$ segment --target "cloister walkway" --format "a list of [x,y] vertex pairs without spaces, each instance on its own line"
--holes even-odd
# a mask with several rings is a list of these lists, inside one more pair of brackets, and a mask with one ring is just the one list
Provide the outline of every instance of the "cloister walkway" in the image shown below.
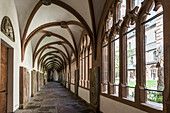
[[36,96],[32,98],[31,99],[31,100],[25,109],[19,110],[15,112],[17,113],[94,113],[90,108],[88,104],[83,100],[79,98],[74,96],[74,94],[73,94],[61,85],[59,84],[61,83],[53,82],[49,82],[47,85],[42,88],[40,92],[38,92]]

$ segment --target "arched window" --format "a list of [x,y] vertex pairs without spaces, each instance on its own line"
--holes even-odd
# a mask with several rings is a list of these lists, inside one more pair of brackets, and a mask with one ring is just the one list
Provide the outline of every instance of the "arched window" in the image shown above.
[[79,80],[79,85],[82,86],[83,74],[83,54],[84,46],[83,42],[83,41],[79,43],[81,43],[80,50],[80,67]]
[[113,94],[116,96],[118,96],[119,88],[119,83],[120,79],[119,76],[120,78],[119,73],[119,35],[114,35],[116,36],[112,36],[111,43],[111,83],[113,83],[113,91],[110,93]]
[[80,66],[79,77],[79,85],[80,87],[82,83],[81,79],[82,81],[82,48],[81,46],[80,57],[80,63],[79,68]]
[[145,43],[145,49],[146,67],[146,88],[147,96],[146,94],[147,103],[151,104],[154,102],[158,107],[162,106],[163,100],[164,81],[164,55],[163,30],[163,8],[161,7],[156,11],[154,11],[155,6],[153,6],[150,12],[149,13],[151,14],[147,16],[146,21],[141,24],[145,26],[145,34],[147,37],[147,43]]
[[67,86],[68,88],[69,80],[69,65],[67,65],[66,70],[66,80]]
[[89,50],[89,69],[93,68],[92,67],[92,45],[90,45]]
[[127,61],[126,59],[127,63],[127,68],[126,83],[126,97],[131,100],[134,101],[135,92],[136,78],[136,33],[135,24],[133,25],[132,26],[130,21],[129,25],[130,23],[128,30],[127,28],[127,32],[125,33],[123,38],[126,38],[126,49],[127,53],[126,57]]
[[89,88],[88,89],[90,88],[90,83],[89,79],[90,81],[89,72],[90,67],[92,64],[92,57],[91,59],[92,55],[92,51],[90,51],[91,49],[90,50],[91,45],[90,47],[91,42],[90,37],[88,35],[84,35],[83,39],[81,40],[81,44],[80,49],[81,47],[80,54],[80,80],[79,85],[85,88]]
[[[157,1],[141,0],[117,0],[114,5],[112,4],[108,11],[105,21],[106,22],[103,28],[101,52],[102,59],[101,64],[101,93],[105,96],[113,98],[111,99],[118,98],[116,96],[120,97],[120,101],[128,104],[128,102],[132,103],[141,102],[139,103],[151,104],[161,110],[163,105],[164,75],[164,49],[163,26],[163,7],[157,8],[161,5]],[[114,10],[110,10],[114,7]]]
[[102,87],[101,85],[102,89],[102,93],[108,93],[108,83],[109,71],[108,62],[109,64],[108,55],[108,41],[106,37],[105,36],[102,46],[102,85],[101,83]]
[[75,84],[75,76],[76,66],[76,62],[74,54],[72,52],[71,59],[71,83],[74,84]]

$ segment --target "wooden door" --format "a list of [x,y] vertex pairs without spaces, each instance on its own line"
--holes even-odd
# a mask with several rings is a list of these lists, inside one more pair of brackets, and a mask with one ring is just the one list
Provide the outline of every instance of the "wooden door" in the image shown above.
[[0,64],[1,71],[0,69],[1,72],[0,73],[0,113],[7,113],[7,60],[8,62],[7,57],[7,47],[5,45],[1,44],[1,49]]

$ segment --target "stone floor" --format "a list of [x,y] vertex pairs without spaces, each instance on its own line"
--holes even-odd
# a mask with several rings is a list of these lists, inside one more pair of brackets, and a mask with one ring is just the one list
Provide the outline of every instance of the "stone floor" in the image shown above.
[[38,92],[36,96],[32,98],[31,99],[31,100],[25,109],[21,110],[21,109],[16,111],[16,113],[94,113],[90,108],[89,106],[85,101],[80,99],[80,98],[74,96],[73,94],[58,83],[56,82],[50,82],[43,88],[42,88],[40,92]]

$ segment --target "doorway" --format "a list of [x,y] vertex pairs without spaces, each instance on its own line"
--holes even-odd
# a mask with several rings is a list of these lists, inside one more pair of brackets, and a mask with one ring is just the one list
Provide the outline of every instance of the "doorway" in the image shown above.
[[14,54],[14,50],[11,46],[1,39],[0,40],[0,113],[4,113],[13,112],[13,76],[14,72],[13,70]]
[[8,51],[7,47],[3,44],[1,42],[1,49],[0,64],[0,113],[7,113],[7,92],[8,88],[7,90],[8,76]]

